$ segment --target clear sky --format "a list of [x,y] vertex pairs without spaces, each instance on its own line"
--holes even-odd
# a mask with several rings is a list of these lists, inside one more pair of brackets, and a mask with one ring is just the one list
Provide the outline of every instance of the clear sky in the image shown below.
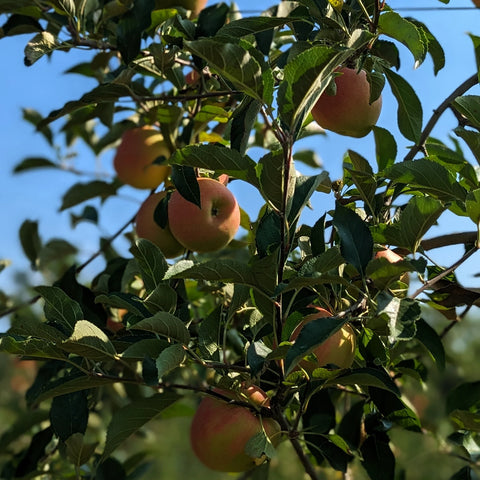
[[[96,82],[77,75],[62,75],[72,65],[88,60],[92,55],[90,51],[57,52],[50,59],[44,58],[29,68],[23,65],[23,48],[29,39],[28,35],[0,39],[0,49],[3,67],[0,82],[2,113],[0,117],[1,147],[0,175],[1,225],[0,259],[9,259],[13,264],[0,274],[0,289],[8,293],[16,291],[15,272],[28,271],[30,284],[42,283],[42,278],[29,271],[28,262],[22,252],[18,238],[19,227],[25,219],[38,220],[40,235],[44,241],[57,237],[65,238],[80,248],[80,261],[85,260],[98,249],[99,228],[86,222],[71,230],[70,225],[70,211],[59,213],[61,195],[74,183],[92,179],[54,170],[38,170],[12,176],[12,168],[24,158],[34,156],[54,158],[55,152],[31,126],[22,120],[21,108],[33,108],[45,116],[53,109],[61,107],[66,101],[76,99],[95,86]],[[418,69],[414,69],[414,61],[409,52],[402,46],[402,67],[400,72],[414,87],[424,106],[424,125],[437,105],[461,83],[475,72],[473,47],[467,31],[480,36],[480,10],[473,10],[471,0],[451,0],[448,6],[437,0],[391,0],[390,5],[403,13],[424,22],[441,43],[446,53],[446,68],[434,77],[432,64],[429,59]],[[341,175],[342,156],[349,147],[374,162],[374,147],[372,134],[364,139],[352,139],[331,134],[303,140],[297,147],[314,149],[323,161],[324,166],[334,180]],[[111,235],[135,213],[141,200],[149,193],[122,186],[121,197],[107,201],[100,213],[100,235]],[[96,175],[112,175],[112,150],[97,158],[79,142],[72,148],[79,154],[75,166]],[[259,196],[247,186],[234,182],[232,187],[242,207],[255,219],[260,205]],[[396,123],[396,105],[387,86],[384,92],[384,105],[379,125],[389,129],[399,139]],[[313,199],[313,211],[305,212],[304,221],[311,224],[332,205],[332,197],[316,193]],[[441,233],[474,229],[470,221],[452,223],[451,217],[445,214],[431,236]],[[478,257],[474,257],[473,263],[459,271],[465,286],[478,288],[480,281],[472,275],[480,272]],[[456,125],[453,115],[447,113],[432,134],[448,143],[448,131]],[[271,5],[269,0],[239,0],[238,5],[244,11],[259,11]],[[448,265],[459,257],[459,251],[452,250],[446,257],[444,252],[436,258],[442,265]],[[96,261],[85,274],[85,279],[91,278],[103,265]],[[399,141],[399,160],[407,153],[405,141]],[[406,11],[413,6],[434,8],[426,11]],[[115,245],[124,255],[126,242],[120,240]],[[479,86],[468,93],[480,95]],[[56,130],[62,125],[60,120],[51,126]],[[78,214],[85,205],[81,205],[72,210]],[[303,173],[311,173],[299,165]],[[0,16],[0,25],[5,21]]]

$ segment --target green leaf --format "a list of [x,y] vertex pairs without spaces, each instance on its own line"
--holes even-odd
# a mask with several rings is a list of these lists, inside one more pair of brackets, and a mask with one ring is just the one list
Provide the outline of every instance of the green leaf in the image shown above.
[[480,130],[480,96],[476,95],[465,95],[456,98],[452,103],[453,108],[456,110],[468,120],[471,125]]
[[201,208],[201,202],[200,189],[197,180],[197,175],[193,167],[173,164],[171,178],[179,194],[187,200]]
[[267,210],[261,218],[257,226],[255,234],[255,243],[258,253],[261,257],[265,257],[274,253],[278,249],[281,244],[282,238],[282,227],[281,223],[282,221],[278,213],[272,210]]
[[254,436],[249,439],[245,445],[244,451],[247,455],[253,459],[260,459],[266,457],[269,459],[273,458],[276,454],[275,448],[264,430],[259,431]]
[[402,299],[393,296],[383,291],[378,297],[378,315],[385,315],[388,319],[388,327],[389,331],[388,340],[392,344],[400,340],[406,341],[412,339],[416,332],[416,321],[419,320],[421,314],[420,305],[415,300],[406,298]]
[[66,359],[65,352],[60,351],[58,347],[50,343],[48,343],[43,339],[32,338],[24,340],[18,340],[13,337],[5,336],[0,338],[0,351],[14,355],[38,358],[43,359],[53,359],[63,361]]
[[43,297],[45,303],[44,308],[45,317],[51,322],[55,323],[63,327],[63,328],[67,334],[71,334],[74,330],[76,323],[84,318],[82,309],[79,303],[69,297],[64,291],[57,287],[39,286],[34,289]]
[[338,247],[332,247],[312,258],[305,261],[299,271],[299,277],[317,276],[335,269],[346,262],[342,256]]
[[98,197],[103,201],[109,197],[116,195],[117,191],[118,185],[98,180],[94,180],[87,183],[76,183],[65,193],[62,199],[62,204],[60,208],[60,211],[70,208],[85,201]]
[[38,256],[40,251],[42,247],[42,242],[38,232],[38,221],[25,220],[22,224],[19,231],[20,242],[23,250],[30,263],[32,269],[37,271],[38,265]]
[[383,233],[385,241],[380,243],[390,244],[406,248],[412,253],[416,252],[424,235],[436,222],[445,209],[441,202],[431,197],[412,197],[400,216],[399,220],[395,223],[386,227]]
[[397,116],[397,120],[400,131],[408,140],[418,143],[421,135],[423,120],[423,111],[421,103],[413,89],[406,80],[391,70],[385,70],[385,75],[398,104]]
[[80,320],[75,323],[75,328],[71,336],[67,340],[63,341],[61,345],[64,350],[95,361],[102,361],[114,359],[117,357],[116,351],[106,334],[92,323],[86,320]]
[[123,61],[127,64],[134,60],[139,53],[141,44],[142,34],[151,25],[151,13],[155,6],[155,0],[136,0],[128,12],[121,16],[117,24],[117,29],[116,34],[118,46]]
[[460,127],[453,129],[453,131],[456,135],[463,139],[470,149],[478,163],[480,164],[480,133]]
[[242,91],[253,98],[261,101],[269,99],[264,97],[264,77],[262,69],[262,64],[257,57],[252,56],[251,52],[240,45],[235,43],[228,43],[221,41],[206,38],[204,39],[184,42],[186,48],[195,55],[207,61],[211,68],[216,71]]
[[[469,35],[472,41],[474,48],[476,62],[477,70],[478,72],[480,69],[480,37],[469,33]],[[479,78],[478,76],[480,82],[480,74],[479,72]]]
[[130,249],[130,251],[134,256],[140,268],[147,293],[154,291],[160,284],[164,283],[163,278],[168,268],[168,264],[161,250],[154,244],[148,240],[139,238],[136,242],[135,246]]
[[354,266],[361,275],[365,275],[365,269],[372,257],[373,253],[373,241],[372,236],[366,224],[354,211],[342,206],[338,202],[335,208],[335,212],[333,218],[333,224],[340,238],[340,243],[342,256],[346,261]]
[[62,378],[60,382],[57,382],[52,385],[47,384],[42,386],[42,390],[35,399],[35,404],[37,405],[48,399],[78,391],[91,389],[110,385],[121,382],[122,378],[108,377],[97,375],[91,375],[85,376],[71,378],[67,377]]
[[375,140],[376,154],[376,158],[379,172],[381,172],[394,164],[398,151],[397,144],[394,137],[389,130],[374,125],[373,130]]
[[157,312],[156,314],[149,318],[144,319],[134,324],[130,329],[148,331],[172,339],[184,345],[188,344],[190,340],[190,335],[185,325],[181,319],[168,312]]
[[408,19],[410,21],[423,31],[426,41],[426,47],[429,54],[433,62],[434,70],[434,74],[437,75],[440,70],[444,68],[445,64],[445,53],[442,46],[436,38],[426,26],[425,24],[414,19]]
[[164,283],[158,285],[144,300],[145,305],[150,313],[155,313],[159,311],[166,311],[172,313],[176,310],[177,302],[177,294],[174,288]]
[[284,70],[284,77],[280,85],[278,93],[278,105],[281,121],[289,127],[290,132],[297,132],[308,114],[330,82],[333,70],[347,58],[350,52],[346,51],[339,53],[331,48],[323,46],[315,46],[297,55],[288,62]]
[[288,350],[285,361],[286,376],[290,373],[300,360],[310,353],[319,345],[327,340],[331,336],[342,328],[342,326],[346,323],[347,319],[339,319],[335,317],[326,317],[310,321],[302,328],[292,347]]
[[[251,132],[255,124],[258,115],[261,109],[262,103],[250,97],[245,97],[238,107],[233,112],[231,124],[230,137],[231,149],[237,151],[244,156],[246,152],[250,138]],[[250,182],[252,181],[246,178],[250,178],[249,173],[252,169],[250,166],[247,171],[245,180]]]
[[153,358],[157,358],[163,350],[171,345],[168,341],[159,338],[150,338],[146,339],[140,340],[132,344],[128,347],[122,352],[121,357],[128,360],[128,359],[140,361],[146,357]]
[[27,157],[14,167],[13,172],[15,173],[19,173],[35,169],[44,168],[59,168],[59,166],[54,162],[48,159],[41,157]]
[[163,350],[159,355],[156,360],[156,365],[158,374],[158,378],[160,379],[174,369],[181,365],[185,360],[186,356],[186,352],[182,345],[178,344],[173,344]]
[[417,321],[417,328],[416,337],[426,348],[442,372],[445,368],[446,355],[444,347],[440,337],[437,332],[422,318]]
[[400,390],[396,384],[385,370],[378,368],[364,367],[353,370],[351,373],[347,373],[336,377],[331,383],[337,383],[343,385],[357,385],[387,390],[400,397]]
[[65,452],[70,462],[77,467],[86,464],[93,455],[98,444],[98,442],[94,443],[84,443],[84,435],[80,433],[75,433],[65,440]]
[[466,201],[466,208],[467,214],[478,227],[480,226],[480,188],[475,190],[471,191],[467,194]]
[[351,150],[348,150],[348,155],[344,162],[344,168],[349,174],[345,175],[350,177],[355,185],[360,196],[364,202],[366,207],[370,212],[374,212],[374,199],[377,187],[377,183],[371,167],[367,160],[357,153]]
[[282,150],[274,150],[262,156],[258,162],[256,169],[258,179],[261,193],[265,200],[271,204],[276,210],[280,211],[283,205],[284,191],[284,164],[285,162]]
[[89,415],[87,395],[85,391],[79,391],[57,396],[53,398],[50,411],[50,423],[56,435],[63,441],[67,439],[72,435],[76,433],[84,434],[86,430]]
[[446,410],[448,414],[456,410],[473,410],[478,411],[480,408],[480,381],[476,381],[474,382],[468,382],[460,384],[448,393],[446,401]]
[[455,410],[450,412],[449,419],[453,423],[457,430],[464,430],[474,432],[480,432],[480,414],[467,411],[459,410]]
[[257,270],[243,262],[229,259],[213,260],[196,264],[192,261],[188,260],[183,260],[170,267],[164,279],[179,278],[214,281],[221,281],[227,283],[237,283],[252,286],[257,288],[261,291],[267,291],[268,285],[262,279],[262,275],[269,272],[264,269]]
[[31,337],[40,339],[53,344],[63,340],[68,337],[58,329],[41,321],[36,317],[22,316],[12,321],[12,325],[8,331],[9,334],[14,335],[20,335],[26,337]]
[[380,33],[390,37],[402,43],[409,49],[413,56],[417,65],[421,64],[424,60],[426,55],[426,46],[423,41],[423,38],[419,30],[415,25],[415,24],[402,17],[397,13],[393,11],[388,11],[380,15],[378,26]]
[[24,62],[26,66],[31,66],[38,60],[45,55],[51,53],[61,47],[56,38],[52,33],[45,31],[34,36],[28,43],[25,48],[24,52],[25,56],[24,58]]
[[170,163],[204,169],[213,170],[217,173],[225,173],[235,178],[243,180],[255,186],[259,186],[255,170],[256,163],[248,156],[231,149],[216,145],[191,145],[176,151],[169,160]]
[[[295,189],[294,190],[290,208],[288,212],[288,220],[291,226],[297,221],[303,209],[308,203],[311,197],[316,191],[320,191],[324,193],[330,193],[331,187],[331,181],[327,172],[323,172],[317,175],[310,176],[298,175],[292,176],[296,172],[292,172],[290,183],[294,185]],[[295,180],[293,183],[293,177]]]
[[228,36],[234,38],[244,37],[250,35],[280,27],[295,21],[295,18],[289,17],[273,17],[263,16],[261,17],[248,17],[232,21],[224,26],[217,32],[217,36]]
[[105,461],[111,454],[121,443],[147,423],[157,417],[167,408],[182,397],[173,392],[166,391],[146,398],[135,401],[115,412],[107,429],[107,434],[105,448],[100,461]]
[[395,457],[389,445],[388,437],[383,432],[371,435],[361,444],[360,451],[362,458],[361,463],[367,472],[371,480],[394,480],[395,476]]

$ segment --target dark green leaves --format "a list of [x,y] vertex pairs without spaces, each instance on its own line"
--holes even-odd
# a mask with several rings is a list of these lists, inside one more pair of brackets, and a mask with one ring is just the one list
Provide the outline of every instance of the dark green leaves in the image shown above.
[[252,49],[245,48],[241,45],[234,43],[226,43],[210,39],[201,39],[194,41],[189,41],[185,42],[186,48],[194,54],[208,62],[210,66],[248,95],[255,99],[262,100],[268,104],[271,104],[273,89],[273,78],[271,72],[265,68],[263,58]]
[[399,128],[402,134],[408,139],[416,143],[419,141],[422,128],[423,118],[423,112],[421,103],[412,87],[399,75],[390,70],[385,70],[385,74],[393,93],[396,98],[398,103],[397,118]]
[[147,29],[151,23],[151,13],[155,6],[155,0],[136,0],[126,14],[121,17],[117,25],[117,37],[118,47],[122,56],[123,61],[127,64],[134,60],[140,50],[141,38],[143,31]]
[[360,274],[364,275],[366,266],[371,259],[373,254],[373,241],[372,236],[366,224],[354,211],[344,207],[337,202],[333,219],[333,224],[340,238],[341,252],[346,261],[354,266]]
[[426,48],[421,30],[411,22],[401,16],[397,13],[392,11],[387,11],[380,16],[378,28],[380,32],[404,44],[411,52],[417,64],[421,64],[425,58],[426,52]]

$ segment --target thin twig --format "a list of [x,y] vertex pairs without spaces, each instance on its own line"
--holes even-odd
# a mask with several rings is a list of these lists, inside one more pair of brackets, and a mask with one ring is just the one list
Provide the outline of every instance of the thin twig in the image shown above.
[[467,91],[478,83],[478,74],[475,73],[455,89],[438,107],[434,112],[421,134],[418,143],[413,147],[411,149],[405,157],[404,161],[412,160],[419,151],[424,151],[426,142],[430,134],[443,113],[450,107],[452,102],[459,96],[463,95]]
[[427,289],[431,288],[432,286],[440,280],[454,271],[462,264],[471,256],[479,250],[475,246],[466,253],[456,262],[453,265],[446,269],[438,275],[428,281],[413,293],[410,298],[415,298]]

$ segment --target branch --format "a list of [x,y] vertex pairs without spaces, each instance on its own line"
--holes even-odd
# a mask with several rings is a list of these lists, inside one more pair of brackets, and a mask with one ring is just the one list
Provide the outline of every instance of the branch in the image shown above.
[[413,293],[410,298],[416,298],[420,294],[427,289],[431,287],[440,280],[454,271],[472,255],[477,252],[478,248],[474,247],[466,253],[456,262],[451,266],[432,279],[428,281]]
[[[77,275],[85,268],[113,243],[113,242],[135,219],[136,213],[135,215],[112,235],[106,239],[103,246],[98,250],[82,264],[77,267],[75,271]],[[40,295],[36,295],[24,303],[4,310],[0,312],[0,318],[1,318],[14,313],[22,309],[34,304],[43,297]]]
[[450,107],[452,102],[459,96],[463,95],[467,91],[478,83],[478,74],[475,73],[453,91],[439,106],[434,112],[421,134],[419,141],[409,152],[405,157],[404,161],[412,160],[418,152],[425,149],[425,144],[433,129],[443,113]]

